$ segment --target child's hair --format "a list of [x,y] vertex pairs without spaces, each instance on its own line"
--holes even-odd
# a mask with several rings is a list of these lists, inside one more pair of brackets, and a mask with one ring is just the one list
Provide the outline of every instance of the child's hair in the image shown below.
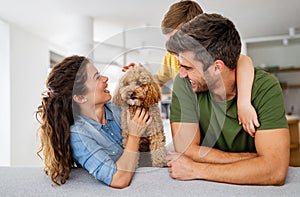
[[162,32],[163,34],[167,34],[173,31],[173,30],[186,23],[198,15],[203,13],[202,9],[198,3],[190,0],[183,0],[176,3],[172,4],[167,12],[164,17],[161,23]]
[[240,56],[241,48],[241,42],[239,34],[233,22],[219,14],[208,14],[204,13],[196,17],[189,22],[183,25],[180,30],[175,33],[169,40],[166,45],[168,51],[178,54],[184,51],[190,51],[194,53],[194,60],[202,62],[204,66],[202,71],[206,71],[208,67],[212,65],[214,61],[218,60],[222,60],[227,67],[232,70],[236,68],[238,60]]
[[43,159],[44,165],[44,170],[54,184],[60,185],[65,183],[69,176],[71,169],[74,165],[70,144],[70,127],[74,122],[74,118],[80,113],[79,106],[73,100],[73,95],[83,95],[86,91],[85,83],[87,79],[86,68],[86,64],[90,61],[82,56],[72,56],[66,58],[61,62],[54,66],[46,82],[48,90],[42,97],[42,104],[37,108],[36,117],[40,124],[39,135],[41,142],[41,146],[37,154]]

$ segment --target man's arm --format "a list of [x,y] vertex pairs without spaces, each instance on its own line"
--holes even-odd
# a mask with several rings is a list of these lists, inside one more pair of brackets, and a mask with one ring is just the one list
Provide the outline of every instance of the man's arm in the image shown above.
[[256,157],[256,153],[236,153],[226,152],[212,148],[203,146],[200,146],[200,129],[198,123],[188,123],[173,122],[171,125],[174,146],[176,152],[183,153],[189,157],[193,160],[198,162],[215,163],[230,163],[251,158]]
[[203,179],[212,181],[223,182],[238,184],[272,185],[283,185],[288,171],[289,155],[289,147],[290,141],[288,129],[279,129],[263,130],[257,131],[255,138],[255,142],[258,156],[250,159],[242,160],[236,162],[223,164],[217,164],[196,162],[184,156],[178,155],[169,155],[169,160],[168,164],[169,168],[170,176],[174,178],[183,180],[194,179]]

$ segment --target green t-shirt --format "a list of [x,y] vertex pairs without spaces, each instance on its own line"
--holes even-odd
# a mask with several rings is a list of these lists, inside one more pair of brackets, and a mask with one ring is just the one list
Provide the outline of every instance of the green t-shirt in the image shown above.
[[[180,78],[179,75],[175,79],[173,87],[170,121],[175,122],[199,123],[201,134],[201,145],[211,147],[230,152],[256,152],[254,140],[250,135],[243,130],[242,126],[238,124],[237,105],[236,97],[231,100],[222,102],[216,102],[210,94],[209,91],[201,93],[194,93],[191,87],[189,80],[185,78]],[[272,75],[260,69],[255,68],[255,75],[252,90],[251,102],[256,110],[260,124],[260,127],[256,130],[264,130],[280,128],[288,128],[283,102],[282,90],[276,78]]]

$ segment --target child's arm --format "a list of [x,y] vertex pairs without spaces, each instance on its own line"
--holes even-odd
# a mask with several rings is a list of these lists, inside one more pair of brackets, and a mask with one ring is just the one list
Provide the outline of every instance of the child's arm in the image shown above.
[[251,59],[247,56],[241,54],[237,64],[236,79],[237,77],[237,88],[238,94],[237,99],[238,111],[238,115],[239,121],[242,125],[245,131],[249,133],[253,138],[256,130],[255,127],[259,127],[260,125],[258,121],[256,111],[252,105],[251,102],[251,98],[252,86],[254,78],[254,67]]

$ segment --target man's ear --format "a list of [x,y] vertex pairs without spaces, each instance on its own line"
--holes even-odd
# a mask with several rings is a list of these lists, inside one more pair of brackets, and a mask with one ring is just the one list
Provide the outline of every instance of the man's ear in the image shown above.
[[73,98],[74,101],[79,104],[83,104],[83,103],[87,102],[87,98],[85,96],[81,95],[74,95]]
[[218,74],[221,73],[222,73],[223,69],[224,71],[225,66],[224,62],[221,60],[217,60],[215,61],[213,67],[214,65],[214,71],[218,73]]

